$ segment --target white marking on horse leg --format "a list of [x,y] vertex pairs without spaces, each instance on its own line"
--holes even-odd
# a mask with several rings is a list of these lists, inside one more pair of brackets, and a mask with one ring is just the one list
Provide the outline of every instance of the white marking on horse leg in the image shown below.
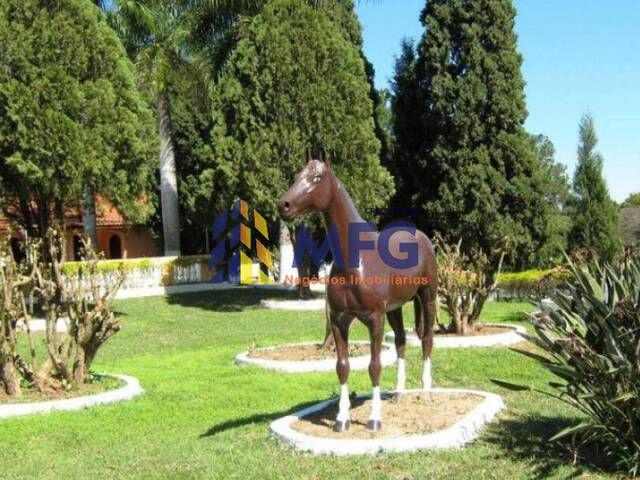
[[382,403],[381,398],[380,387],[373,387],[373,393],[372,397],[371,406],[370,420],[374,420],[381,421],[381,411]]
[[400,393],[404,392],[406,383],[406,364],[404,358],[397,358],[397,373],[396,392]]
[[426,358],[423,363],[422,384],[422,390],[425,391],[432,389],[432,371],[431,358]]
[[347,383],[340,386],[341,389],[339,403],[339,410],[336,421],[342,422],[350,420],[349,407],[350,409],[349,391]]

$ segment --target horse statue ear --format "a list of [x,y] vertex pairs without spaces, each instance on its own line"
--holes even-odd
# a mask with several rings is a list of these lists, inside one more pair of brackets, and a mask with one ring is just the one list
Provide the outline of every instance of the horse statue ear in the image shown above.
[[321,152],[321,158],[325,165],[329,168],[331,167],[331,163],[330,158],[328,153],[324,147],[322,147]]
[[309,147],[306,152],[306,161],[307,163],[311,162],[312,158],[312,152],[310,147]]

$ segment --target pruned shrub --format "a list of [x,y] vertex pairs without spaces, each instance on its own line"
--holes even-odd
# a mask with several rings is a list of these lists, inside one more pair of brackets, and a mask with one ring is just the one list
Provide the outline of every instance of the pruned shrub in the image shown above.
[[[81,263],[73,279],[65,281],[60,260],[63,244],[59,230],[51,229],[43,241],[28,244],[25,262],[20,264],[16,263],[8,248],[0,250],[0,269],[2,285],[2,304],[1,319],[3,328],[0,383],[8,396],[21,396],[21,382],[38,392],[53,392],[63,390],[89,382],[91,365],[100,347],[120,329],[120,322],[113,314],[112,305],[115,295],[124,278],[124,271],[119,271],[115,281],[107,286],[103,284],[99,267],[99,257],[87,242],[84,247],[85,261]],[[39,356],[35,344],[35,336],[28,327],[35,305],[41,311],[46,325],[43,341],[46,353]],[[27,342],[28,356],[24,358],[17,347],[20,339]],[[67,321],[66,333],[57,333],[56,328],[60,321]],[[19,325],[24,326],[24,333],[18,330]]]
[[[574,407],[584,414],[584,420],[556,434],[553,439],[571,438],[580,445],[589,444],[596,447],[619,468],[634,476],[640,472],[640,256],[627,256],[615,265],[601,263],[597,261],[581,264],[569,263],[569,277],[565,289],[556,291],[552,298],[558,307],[546,315],[532,318],[536,334],[526,337],[544,351],[543,355],[521,352],[536,359],[539,363],[559,377],[562,382],[551,382],[552,395]],[[529,389],[529,386],[518,386],[496,381],[501,385],[517,389]]]
[[438,246],[438,264],[439,298],[450,318],[450,324],[441,328],[459,335],[465,335],[471,332],[476,326],[483,308],[492,293],[496,289],[500,272],[508,243],[507,238],[503,242],[502,248],[496,250],[489,255],[479,251],[475,251],[469,256],[462,251],[462,243],[450,244],[440,235],[436,234],[435,239]]
[[19,323],[20,319],[24,317],[26,310],[26,305],[24,293],[24,288],[31,280],[30,276],[25,275],[24,268],[14,261],[8,241],[4,241],[0,246],[0,361],[0,389],[10,396],[21,396],[21,387],[15,366]]

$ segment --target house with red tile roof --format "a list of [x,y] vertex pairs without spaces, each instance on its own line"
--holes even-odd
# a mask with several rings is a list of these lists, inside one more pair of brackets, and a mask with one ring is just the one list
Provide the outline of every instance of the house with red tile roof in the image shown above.
[[[147,257],[152,257],[160,254],[160,250],[154,239],[148,226],[131,222],[124,217],[115,205],[104,196],[96,195],[96,214],[97,246],[99,251],[103,252],[106,259],[117,259]],[[78,260],[81,244],[81,240],[84,234],[83,212],[79,209],[71,208],[65,211],[64,227],[66,243],[66,260]],[[20,228],[12,224],[7,215],[0,214],[0,235],[10,234],[12,239],[12,245],[16,251],[20,243],[26,237],[26,233]]]

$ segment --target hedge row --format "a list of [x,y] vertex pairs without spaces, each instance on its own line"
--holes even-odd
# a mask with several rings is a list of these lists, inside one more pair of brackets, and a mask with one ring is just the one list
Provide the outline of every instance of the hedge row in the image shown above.
[[[199,277],[204,278],[209,278],[208,267],[210,257],[207,255],[196,255],[192,256],[188,256],[164,258],[163,257],[108,260],[100,260],[97,267],[99,272],[106,275],[120,271],[131,272],[137,271],[143,273],[147,271],[159,268],[161,269],[161,274],[160,285],[166,286],[178,283],[175,277],[176,269],[194,266],[199,266],[202,270]],[[64,275],[72,277],[77,275],[86,264],[82,261],[64,262],[62,269]]]
[[562,285],[569,277],[569,273],[562,266],[557,268],[544,270],[530,270],[519,272],[505,272],[500,274],[498,287],[501,291],[510,293],[510,295],[522,297],[542,295]]

